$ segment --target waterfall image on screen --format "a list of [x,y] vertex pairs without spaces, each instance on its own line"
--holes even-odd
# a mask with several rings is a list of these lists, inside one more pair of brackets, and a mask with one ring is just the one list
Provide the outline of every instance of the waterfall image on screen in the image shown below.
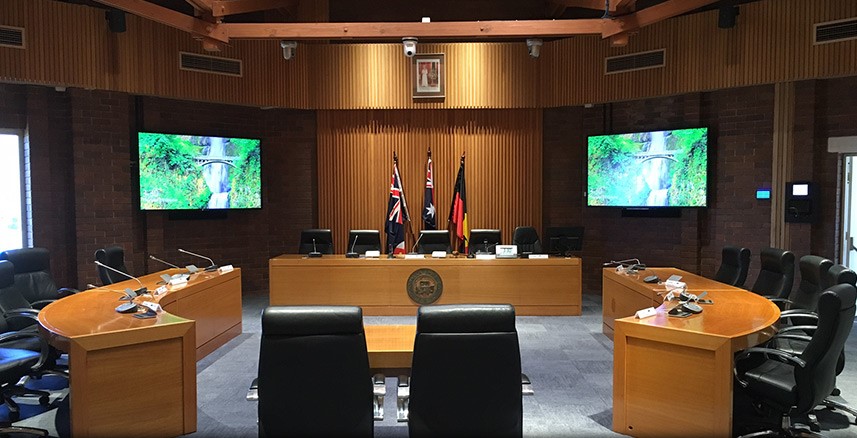
[[255,209],[261,207],[261,182],[260,139],[251,139],[153,133],[138,133],[141,210]]
[[706,207],[707,191],[707,128],[689,129],[594,136],[588,139],[588,177],[587,206],[644,207]]

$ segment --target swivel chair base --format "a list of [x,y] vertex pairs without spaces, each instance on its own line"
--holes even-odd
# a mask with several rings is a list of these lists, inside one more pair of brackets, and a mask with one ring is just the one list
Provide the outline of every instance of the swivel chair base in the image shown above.
[[[805,429],[800,427],[792,426],[791,419],[788,414],[783,414],[781,421],[780,430],[766,430],[742,435],[738,438],[776,437],[794,438],[801,437],[823,438],[825,436],[815,431]],[[810,414],[809,417],[811,421],[817,429],[818,425],[814,415]]]
[[846,412],[850,414],[855,418],[853,423],[857,425],[857,410],[841,402],[832,399],[829,397],[822,401],[822,405],[832,410],[840,410]]
[[14,401],[13,397],[30,395],[39,396],[39,403],[43,406],[48,406],[50,402],[49,399],[50,393],[45,391],[29,389],[22,386],[10,386],[2,389],[2,399],[9,409],[9,420],[13,422],[18,420],[20,416],[20,410],[18,404]]

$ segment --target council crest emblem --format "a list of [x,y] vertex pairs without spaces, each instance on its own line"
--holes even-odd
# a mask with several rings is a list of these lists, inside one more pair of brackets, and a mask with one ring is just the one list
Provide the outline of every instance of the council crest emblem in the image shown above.
[[407,283],[407,292],[411,300],[419,304],[423,305],[435,303],[441,296],[443,289],[443,283],[441,278],[434,270],[422,268],[415,271],[409,276]]

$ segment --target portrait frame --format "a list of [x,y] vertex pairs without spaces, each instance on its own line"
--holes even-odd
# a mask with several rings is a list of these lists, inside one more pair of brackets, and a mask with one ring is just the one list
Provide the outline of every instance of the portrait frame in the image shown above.
[[443,53],[437,53],[435,54],[416,54],[412,59],[412,97],[416,99],[419,98],[445,98],[445,57]]

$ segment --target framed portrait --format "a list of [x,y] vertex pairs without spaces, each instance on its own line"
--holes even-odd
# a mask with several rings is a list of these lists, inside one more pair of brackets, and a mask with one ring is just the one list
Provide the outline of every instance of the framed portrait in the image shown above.
[[413,98],[441,98],[445,97],[445,73],[444,54],[416,54],[413,58],[413,70],[412,74],[413,84]]

